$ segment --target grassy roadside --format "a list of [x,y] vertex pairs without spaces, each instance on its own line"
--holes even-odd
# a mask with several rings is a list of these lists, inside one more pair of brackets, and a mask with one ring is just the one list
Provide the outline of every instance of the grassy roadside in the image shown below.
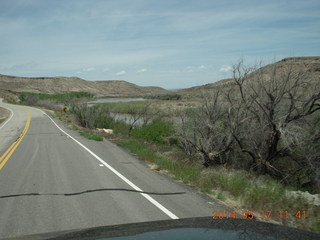
[[[241,215],[245,211],[251,211],[258,220],[282,224],[288,226],[295,227],[316,232],[320,232],[320,218],[319,207],[313,204],[301,197],[293,197],[286,193],[293,189],[283,185],[267,176],[258,176],[250,172],[241,170],[227,169],[223,167],[205,168],[173,145],[171,146],[162,142],[157,143],[146,140],[148,135],[143,131],[131,136],[126,135],[126,131],[122,132],[118,130],[115,135],[107,137],[112,141],[136,155],[141,159],[150,163],[152,170],[161,171],[169,175],[175,179],[196,188],[210,196],[223,202],[231,208],[236,209],[237,213]],[[65,114],[57,113],[56,117],[68,124],[69,128],[75,130],[88,132],[90,134],[99,134],[100,136],[107,136],[102,133],[96,133],[94,130],[84,129],[75,124],[72,114]],[[142,135],[144,139],[138,139]]]
[[173,147],[169,147],[155,144],[150,144],[134,139],[114,140],[118,145],[137,155],[141,159],[151,163],[151,169],[160,171],[163,170],[168,173],[175,179],[195,187],[212,197],[222,201],[231,208],[236,209],[237,213],[241,215],[247,211],[251,211],[255,218],[262,221],[272,222],[317,232],[320,232],[319,220],[320,220],[319,206],[311,204],[301,197],[294,198],[285,193],[291,189],[282,185],[273,179],[263,176],[257,176],[251,173],[243,171],[228,169],[221,167],[206,169],[188,159],[183,153]]
[[90,140],[101,141],[103,141],[103,137],[101,136],[100,136],[93,134],[84,132],[80,132],[80,135]]
[[55,112],[52,116],[67,124],[67,127],[72,130],[78,131],[80,135],[90,140],[101,141],[103,141],[103,137],[102,135],[98,135],[91,130],[83,128],[74,123],[76,122],[71,114],[63,114],[59,112]]

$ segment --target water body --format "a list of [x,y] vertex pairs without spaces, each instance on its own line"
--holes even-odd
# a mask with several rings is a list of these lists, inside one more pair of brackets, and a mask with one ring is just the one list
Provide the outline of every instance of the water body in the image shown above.
[[[141,125],[145,124],[145,119],[143,118],[142,117],[136,120],[135,120],[133,115],[128,114],[124,113],[113,113],[111,112],[110,114],[112,118],[114,118],[115,121],[121,121],[126,123],[130,125],[134,124],[132,125],[135,127],[133,128],[143,126]],[[153,122],[151,121],[153,120],[149,121],[147,122],[149,123]]]
[[[141,118],[136,121],[132,115],[124,113],[117,113],[111,112],[111,117],[115,119],[117,121],[122,121],[130,125],[134,123],[134,127],[138,127],[144,124],[145,122],[146,121],[142,118]],[[139,98],[102,98],[94,101],[88,102],[87,104],[90,108],[90,106],[94,106],[95,104],[106,103],[125,102],[144,101],[148,100],[149,99]]]
[[128,102],[141,101],[145,101],[148,99],[140,98],[100,98],[102,99],[98,99],[94,101],[92,101],[87,103],[89,107],[90,106],[97,104],[102,103],[121,102]]
[[[136,121],[135,122],[134,116],[126,113],[119,113],[111,112],[111,117],[115,119],[114,120],[118,121],[122,121],[130,125],[134,123],[134,127],[139,127],[145,124],[146,120],[143,118],[141,118]],[[138,98],[103,98],[95,101],[92,101],[87,103],[89,107],[101,103],[124,102],[145,101],[149,100],[150,102],[150,99]],[[180,123],[181,125],[181,119],[176,117],[172,117],[168,119],[165,119],[176,123]],[[153,122],[149,120],[148,123],[149,123]]]

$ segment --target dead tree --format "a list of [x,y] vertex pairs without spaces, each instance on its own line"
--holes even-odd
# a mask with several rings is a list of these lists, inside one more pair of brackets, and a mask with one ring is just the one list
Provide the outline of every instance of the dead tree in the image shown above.
[[219,91],[217,91],[211,96],[203,96],[203,104],[201,108],[181,115],[180,117],[181,121],[181,127],[179,135],[181,144],[187,153],[190,154],[199,156],[203,161],[203,165],[207,167],[211,165],[216,165],[225,164],[227,159],[225,155],[230,149],[233,142],[232,135],[228,133],[226,118],[227,116],[224,107],[221,103],[221,95]]
[[[204,97],[202,107],[181,115],[181,128],[179,134],[182,146],[188,154],[199,155],[203,158],[205,166],[219,164],[225,164],[246,169],[250,169],[260,174],[266,174],[279,179],[286,183],[293,182],[302,185],[308,185],[320,192],[320,90],[319,79],[313,79],[313,75],[307,71],[303,72],[288,64],[275,64],[258,69],[244,66],[243,61],[239,61],[233,68],[233,83],[225,88],[213,91],[210,97]],[[230,159],[231,155],[235,159]]]
[[286,178],[284,171],[278,168],[277,160],[282,157],[290,157],[293,161],[300,162],[293,153],[292,149],[301,143],[285,141],[292,126],[296,126],[305,127],[304,120],[315,113],[320,110],[319,99],[320,101],[320,92],[308,77],[306,73],[297,72],[291,66],[287,66],[280,68],[275,64],[271,68],[261,68],[254,72],[250,69],[244,68],[242,61],[233,66],[233,79],[236,84],[236,88],[230,89],[226,94],[229,105],[228,117],[229,121],[229,125],[233,138],[237,144],[241,152],[247,154],[251,159],[249,164],[250,168],[261,174],[267,174],[284,179]]

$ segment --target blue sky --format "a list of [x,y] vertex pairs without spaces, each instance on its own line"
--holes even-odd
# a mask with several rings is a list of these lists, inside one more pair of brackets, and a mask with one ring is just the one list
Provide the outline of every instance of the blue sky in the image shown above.
[[278,0],[260,1],[236,0],[232,1],[198,0],[183,1],[179,0],[29,0],[0,0],[0,74],[35,77],[40,76],[77,76],[87,80],[124,80],[143,86],[160,86],[168,89],[189,87],[213,82],[230,76],[230,66],[242,57],[248,65],[259,61],[267,63],[287,57],[300,56],[320,56],[320,0]]

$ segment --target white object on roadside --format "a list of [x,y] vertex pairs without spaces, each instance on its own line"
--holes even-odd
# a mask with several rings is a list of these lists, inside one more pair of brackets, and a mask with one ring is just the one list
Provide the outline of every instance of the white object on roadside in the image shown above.
[[111,129],[104,129],[103,127],[103,131],[108,134],[113,134],[113,130]]
[[108,129],[102,128],[103,129],[97,128],[95,129],[100,132],[104,132],[108,134],[113,134],[113,130],[112,129]]

